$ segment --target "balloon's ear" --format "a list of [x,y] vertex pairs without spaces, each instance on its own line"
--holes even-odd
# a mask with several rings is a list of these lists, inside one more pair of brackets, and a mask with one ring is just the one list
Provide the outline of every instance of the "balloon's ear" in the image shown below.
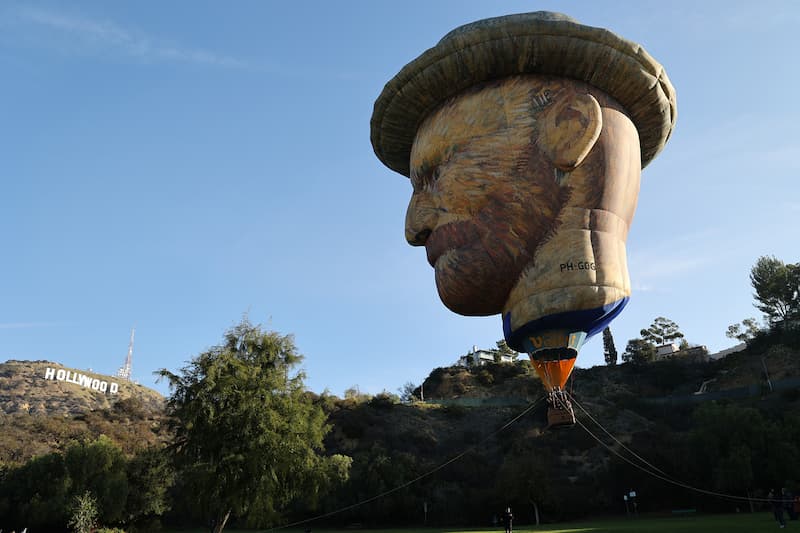
[[602,127],[602,113],[599,103],[592,95],[584,93],[578,93],[566,98],[558,98],[549,106],[545,109],[540,117],[541,125],[538,145],[560,170],[569,172],[579,166],[597,141]]

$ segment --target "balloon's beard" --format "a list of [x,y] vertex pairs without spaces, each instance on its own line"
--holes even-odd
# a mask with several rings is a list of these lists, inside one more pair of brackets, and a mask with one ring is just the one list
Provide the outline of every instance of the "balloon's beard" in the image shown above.
[[[531,257],[524,249],[522,243],[512,241],[509,235],[504,239],[470,222],[460,222],[437,228],[436,232],[445,229],[458,235],[453,235],[455,245],[446,248],[434,258],[430,255],[438,239],[432,239],[433,246],[429,248],[429,259],[433,259],[437,289],[442,302],[450,309],[459,314],[470,316],[485,316],[497,314],[501,312],[511,290],[517,281],[523,269],[530,261]],[[467,241],[467,235],[478,238]]]
[[568,187],[560,188],[552,181],[517,180],[512,187],[497,187],[487,198],[486,204],[480,212],[468,219],[449,223],[434,228],[425,243],[429,263],[434,266],[437,287],[441,300],[451,311],[468,316],[487,316],[501,313],[512,290],[519,280],[523,270],[530,266],[539,247],[553,236],[560,224],[558,218],[569,197]]

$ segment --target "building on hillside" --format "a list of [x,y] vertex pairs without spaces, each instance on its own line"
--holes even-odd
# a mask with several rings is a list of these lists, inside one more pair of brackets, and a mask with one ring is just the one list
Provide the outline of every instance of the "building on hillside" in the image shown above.
[[684,358],[690,358],[704,360],[709,360],[709,353],[707,347],[704,345],[697,345],[684,348],[680,348],[680,346],[674,343],[656,346],[656,352],[655,361],[663,361],[677,357]]
[[680,349],[679,345],[674,343],[668,343],[656,347],[655,361],[659,361],[670,357],[674,354],[681,350]]
[[747,347],[746,343],[741,343],[739,344],[724,350],[722,350],[713,354],[709,355],[709,360],[718,360],[728,356],[728,355],[742,351]]
[[513,363],[515,360],[516,353],[509,354],[500,352],[499,350],[489,350],[479,349],[474,345],[472,349],[465,355],[460,357],[457,363],[460,366],[468,367],[475,366],[481,366],[490,363],[498,362],[503,363]]

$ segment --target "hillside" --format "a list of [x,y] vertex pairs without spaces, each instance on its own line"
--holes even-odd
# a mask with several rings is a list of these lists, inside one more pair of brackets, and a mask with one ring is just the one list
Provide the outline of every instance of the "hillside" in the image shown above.
[[[716,362],[682,357],[651,364],[604,366],[576,370],[568,388],[574,397],[579,425],[558,430],[547,430],[542,385],[527,362],[433,369],[423,385],[425,402],[400,403],[393,394],[357,395],[343,399],[325,394],[310,394],[328,415],[330,430],[325,439],[325,453],[346,455],[352,462],[347,485],[323,497],[315,514],[348,507],[349,511],[332,517],[328,525],[419,525],[424,507],[428,525],[489,524],[492,514],[510,504],[521,522],[531,522],[538,511],[545,521],[622,511],[619,495],[634,487],[648,498],[641,500],[642,512],[670,509],[735,510],[730,502],[673,486],[614,455],[626,445],[684,484],[727,493],[764,495],[770,486],[785,486],[800,492],[800,357],[798,343],[769,339]],[[0,463],[23,463],[32,457],[67,448],[73,441],[91,441],[104,433],[130,455],[148,446],[168,442],[171,436],[163,410],[163,398],[146,388],[117,382],[116,394],[111,394],[112,377],[77,372],[46,361],[10,361],[0,366]],[[393,495],[357,508],[352,504],[388,492]],[[705,383],[704,394],[695,394]]]
[[[142,408],[148,411],[159,412],[163,409],[163,397],[156,391],[135,383],[85,370],[78,370],[66,367],[58,363],[46,361],[26,361],[10,360],[0,364],[0,411],[6,414],[24,412],[36,415],[61,415],[65,416],[92,411],[112,408],[115,403],[132,399],[141,403]],[[87,386],[66,380],[81,375],[101,383],[109,384],[109,390],[115,383],[119,388],[115,391],[107,390],[103,392],[93,389],[91,383]],[[59,369],[71,372],[63,381],[56,378]],[[56,375],[47,379],[48,368],[54,369]]]
[[72,441],[90,439],[105,433],[129,454],[148,445],[164,441],[167,437],[164,415],[164,399],[158,392],[143,386],[114,377],[65,367],[55,362],[10,360],[0,364],[0,424],[3,428],[0,438],[0,462],[23,462],[33,457],[61,449]]
[[[621,364],[613,366],[598,366],[587,369],[577,368],[567,386],[576,394],[592,397],[613,397],[619,394],[647,398],[694,395],[705,382],[705,392],[727,391],[744,387],[766,385],[766,377],[775,382],[800,377],[800,350],[781,344],[761,343],[716,361],[707,361],[695,358],[677,358],[643,365]],[[444,401],[461,400],[462,405],[477,405],[471,400],[518,399],[521,403],[535,399],[543,393],[543,389],[535,373],[530,367],[525,356],[521,356],[516,364],[492,364],[469,368],[455,366],[434,369],[423,383],[422,389],[426,401]],[[419,387],[414,393],[418,398],[421,392]]]
[[[420,523],[415,510],[428,506],[428,524],[487,524],[493,512],[510,504],[522,523],[533,520],[534,502],[546,520],[623,511],[619,496],[634,487],[649,497],[642,510],[686,508],[735,511],[734,504],[675,487],[619,459],[606,445],[619,438],[612,449],[619,454],[622,442],[680,480],[696,487],[740,494],[748,489],[762,495],[775,483],[800,491],[800,403],[800,349],[779,344],[754,347],[716,362],[686,358],[640,365],[625,364],[578,369],[568,387],[575,397],[577,418],[584,424],[558,430],[546,430],[545,408],[541,400],[529,411],[525,410],[544,393],[540,382],[525,361],[468,368],[457,366],[434,369],[422,385],[426,402],[395,404],[388,395],[327,402],[332,429],[326,440],[326,450],[354,458],[348,492],[358,497],[336,501],[342,506],[401,485],[428,472],[436,472],[392,500],[366,506],[336,519],[336,526],[357,523],[376,525]],[[770,391],[762,368],[766,367],[776,390]],[[695,394],[705,382],[707,394]]]

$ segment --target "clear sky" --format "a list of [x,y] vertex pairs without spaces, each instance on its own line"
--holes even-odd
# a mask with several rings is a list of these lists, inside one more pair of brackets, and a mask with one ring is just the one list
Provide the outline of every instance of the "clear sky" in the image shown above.
[[[475,345],[488,348],[503,336],[499,317],[469,318],[452,314],[439,301],[424,249],[407,246],[402,229],[411,184],[379,163],[369,141],[369,122],[374,101],[393,74],[456,26],[481,18],[525,11],[555,10],[639,43],[664,66],[677,92],[679,120],[666,149],[644,171],[638,210],[627,242],[633,291],[631,303],[611,327],[619,352],[659,315],[676,321],[689,341],[716,351],[736,343],[724,336],[728,325],[759,313],[754,307],[748,271],[760,255],[773,255],[788,262],[800,262],[800,110],[799,99],[800,3],[793,1],[410,1],[318,1],[156,2],[3,2],[0,6],[0,148],[2,259],[0,266],[0,359],[44,359],[112,375],[124,361],[131,327],[137,328],[132,373],[140,382],[166,392],[151,373],[162,367],[175,371],[196,354],[221,341],[223,333],[244,315],[270,329],[295,335],[310,389],[338,394],[355,384],[364,392],[396,391],[407,381],[418,383],[435,367],[449,365]],[[601,338],[585,345],[577,366],[589,367],[603,362]]]

